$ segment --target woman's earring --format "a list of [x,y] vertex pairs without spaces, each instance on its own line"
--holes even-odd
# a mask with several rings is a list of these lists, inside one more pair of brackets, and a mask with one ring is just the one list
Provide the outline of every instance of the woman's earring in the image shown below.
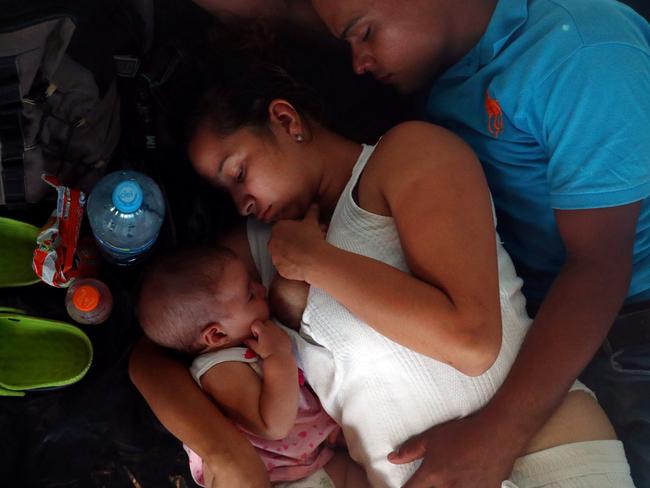
[[295,138],[298,143],[302,143],[304,140],[304,136],[301,134],[297,134],[295,137]]

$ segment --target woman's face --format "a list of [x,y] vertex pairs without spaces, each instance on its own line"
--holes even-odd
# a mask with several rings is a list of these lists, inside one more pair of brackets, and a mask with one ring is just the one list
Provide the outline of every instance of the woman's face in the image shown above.
[[281,128],[271,127],[271,131],[266,133],[249,128],[242,128],[227,136],[221,136],[206,123],[202,123],[192,138],[189,148],[189,156],[196,171],[204,178],[216,186],[226,189],[231,195],[240,214],[245,216],[252,215],[264,222],[272,222],[282,219],[293,219],[302,217],[315,197],[317,188],[316,182],[303,163],[302,152],[298,143]]

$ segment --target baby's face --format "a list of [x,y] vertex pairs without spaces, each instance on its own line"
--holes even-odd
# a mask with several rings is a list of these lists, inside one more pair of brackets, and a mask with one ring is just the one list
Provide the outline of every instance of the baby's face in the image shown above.
[[269,309],[265,294],[265,286],[251,279],[242,261],[238,259],[228,259],[224,264],[223,274],[219,288],[219,297],[220,307],[225,316],[220,322],[226,332],[236,344],[251,336],[251,325],[256,321],[265,321],[269,319]]

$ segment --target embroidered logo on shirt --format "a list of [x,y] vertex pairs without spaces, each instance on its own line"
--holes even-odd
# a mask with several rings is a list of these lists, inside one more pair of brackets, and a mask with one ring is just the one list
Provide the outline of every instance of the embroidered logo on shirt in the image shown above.
[[485,107],[488,117],[488,130],[494,137],[498,138],[499,134],[503,129],[503,124],[502,111],[500,106],[497,100],[490,97],[489,93],[486,89],[485,96]]

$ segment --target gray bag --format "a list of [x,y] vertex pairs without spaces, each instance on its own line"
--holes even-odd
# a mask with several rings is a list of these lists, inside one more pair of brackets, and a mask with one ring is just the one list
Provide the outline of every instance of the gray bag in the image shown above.
[[66,14],[51,14],[46,17],[24,22],[17,26],[0,26],[0,206],[39,202],[45,197],[54,196],[51,188],[41,180],[42,173],[56,175],[63,184],[88,191],[104,172],[119,138],[119,103],[115,78],[104,93],[100,94],[95,78],[90,71],[65,54],[75,30],[74,18]]

